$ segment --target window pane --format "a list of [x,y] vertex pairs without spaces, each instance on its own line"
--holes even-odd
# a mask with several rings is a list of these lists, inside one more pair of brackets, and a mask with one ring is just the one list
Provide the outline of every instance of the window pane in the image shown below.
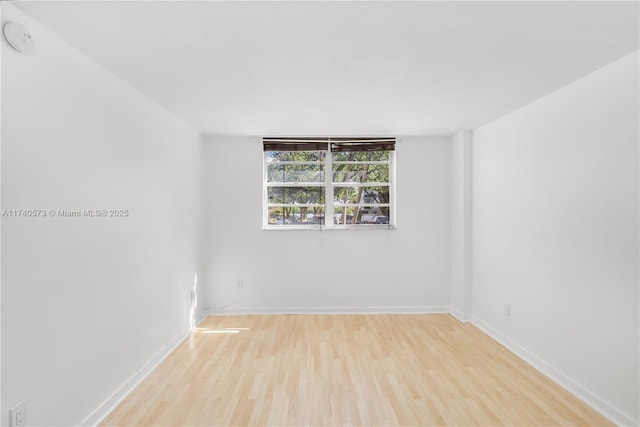
[[336,187],[334,190],[334,204],[352,204],[361,203],[380,204],[389,203],[389,186],[378,186],[376,187]]
[[325,158],[325,151],[270,151],[266,153],[267,162],[298,161],[307,161],[324,162]]
[[364,207],[360,208],[355,216],[358,224],[389,224],[389,207]]
[[389,164],[372,164],[368,165],[356,164],[337,164],[333,166],[333,182],[354,182],[358,183],[367,182],[389,182]]
[[291,204],[295,203],[304,204],[322,204],[325,202],[324,191],[324,187],[268,187],[268,203],[275,204]]
[[300,226],[319,224],[324,224],[324,208],[320,207],[279,207],[277,208],[269,208],[269,214],[268,221],[269,225],[302,225]]
[[333,152],[333,161],[388,161],[390,158],[390,151],[376,151],[372,152]]
[[268,182],[324,182],[324,165],[319,164],[315,165],[298,165],[271,163],[273,164],[268,164],[267,175]]
[[355,207],[335,207],[334,210],[334,224],[344,225],[347,224],[353,224],[354,213],[355,211]]
[[369,207],[347,206],[334,208],[334,224],[342,225],[359,224],[389,224],[389,207]]

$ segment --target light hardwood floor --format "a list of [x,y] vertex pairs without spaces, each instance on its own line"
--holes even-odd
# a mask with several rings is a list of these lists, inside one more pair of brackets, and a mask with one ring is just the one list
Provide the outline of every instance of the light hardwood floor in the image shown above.
[[555,425],[612,425],[609,421],[551,381],[472,325],[461,323],[448,314],[436,315],[278,315],[210,317],[104,421],[103,426],[245,426],[252,425],[293,426],[460,425],[550,426]]

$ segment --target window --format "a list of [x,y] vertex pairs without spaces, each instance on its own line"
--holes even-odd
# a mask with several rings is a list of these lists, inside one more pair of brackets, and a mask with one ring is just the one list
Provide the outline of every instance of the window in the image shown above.
[[265,229],[328,229],[351,228],[392,228],[395,223],[394,188],[394,170],[395,138],[324,138],[264,138],[264,198],[263,221]]

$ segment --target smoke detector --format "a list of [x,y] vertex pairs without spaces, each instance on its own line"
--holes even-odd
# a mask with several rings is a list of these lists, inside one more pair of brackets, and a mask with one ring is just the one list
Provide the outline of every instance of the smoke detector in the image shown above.
[[31,53],[34,49],[34,42],[31,34],[23,25],[13,22],[8,22],[4,25],[3,30],[4,36],[8,43],[17,51],[23,53]]

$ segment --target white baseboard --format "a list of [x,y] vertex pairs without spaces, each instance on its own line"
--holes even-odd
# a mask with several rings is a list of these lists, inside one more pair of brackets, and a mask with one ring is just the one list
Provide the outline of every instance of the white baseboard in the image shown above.
[[580,399],[592,408],[619,426],[639,426],[639,420],[634,420],[599,397],[590,390],[565,375],[545,361],[538,357],[530,351],[504,335],[495,329],[486,322],[473,315],[472,323],[488,335],[536,369],[556,383]]
[[[187,330],[178,334],[150,358],[148,362],[135,373],[78,425],[82,427],[91,427],[98,426],[125,398],[181,344],[190,336],[192,330]],[[200,324],[206,317],[207,313],[201,313],[196,322],[196,325]]]
[[473,321],[472,320],[472,316],[467,314],[464,314],[458,310],[454,308],[452,308],[450,312],[451,315],[461,322],[465,323]]
[[230,315],[254,315],[277,314],[433,314],[450,313],[450,307],[446,306],[391,306],[387,307],[240,307],[236,308],[232,307],[209,309],[206,313],[211,316]]

